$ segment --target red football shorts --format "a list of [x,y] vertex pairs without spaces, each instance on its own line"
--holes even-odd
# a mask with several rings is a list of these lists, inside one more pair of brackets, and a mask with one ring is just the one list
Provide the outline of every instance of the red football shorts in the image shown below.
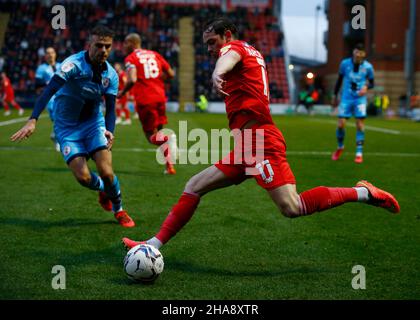
[[124,108],[126,107],[127,102],[128,98],[127,100],[127,95],[125,95],[119,99],[118,98],[116,102],[117,106],[117,107]]
[[4,101],[10,103],[14,101],[15,100],[14,91],[10,90],[11,91],[6,91],[4,97]]
[[239,135],[235,139],[235,147],[227,156],[214,165],[236,184],[240,184],[245,180],[249,178],[255,178],[258,184],[265,189],[270,190],[286,184],[297,184],[292,171],[286,159],[286,144],[283,136],[279,129],[274,125],[270,124],[262,125],[257,124],[248,129],[242,130]]
[[156,129],[161,125],[167,124],[166,109],[166,103],[158,103],[146,105],[142,105],[137,102],[136,105],[136,110],[139,116],[140,121],[142,125],[144,132],[152,132]]

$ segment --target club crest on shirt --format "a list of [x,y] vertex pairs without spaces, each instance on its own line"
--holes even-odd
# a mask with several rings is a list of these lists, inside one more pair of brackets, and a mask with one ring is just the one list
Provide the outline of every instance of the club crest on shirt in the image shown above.
[[63,150],[63,151],[64,156],[68,156],[66,155],[70,154],[71,150],[71,147],[69,146],[65,146]]
[[75,65],[74,64],[70,62],[67,62],[63,64],[61,68],[61,71],[65,73],[69,72],[70,70],[74,68]]
[[102,78],[102,84],[104,88],[105,86],[105,88],[109,86],[110,79],[108,78]]

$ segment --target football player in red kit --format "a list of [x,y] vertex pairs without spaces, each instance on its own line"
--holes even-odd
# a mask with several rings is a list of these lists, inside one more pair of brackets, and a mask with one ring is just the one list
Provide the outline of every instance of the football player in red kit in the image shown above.
[[[128,98],[126,94],[119,99],[117,99],[116,104],[116,116],[117,114],[116,124],[130,125],[131,123],[130,115],[130,111],[128,107]],[[125,73],[121,64],[119,63],[115,63],[114,66],[119,78],[119,86],[118,90],[121,91],[124,87],[127,81],[127,77]],[[124,122],[122,119],[122,115],[124,112]]]
[[10,81],[5,72],[1,72],[0,79],[0,81],[1,101],[3,105],[5,110],[4,114],[5,116],[9,116],[11,114],[10,110],[9,105],[13,106],[18,112],[19,115],[23,115],[24,111],[24,110],[15,100],[14,90]]
[[[124,50],[128,55],[125,60],[125,67],[127,78],[127,83],[118,95],[118,98],[123,97],[130,89],[134,96],[136,109],[145,134],[148,141],[152,144],[160,146],[167,142],[172,144],[174,139],[159,132],[167,122],[166,111],[166,101],[164,81],[174,77],[175,73],[166,60],[157,52],[141,48],[141,39],[138,34],[133,33],[126,36],[124,43]],[[164,152],[166,167],[165,173],[172,174],[176,173],[173,163],[174,159],[170,155],[169,150],[174,148],[166,148]]]
[[[263,57],[257,50],[245,42],[236,40],[237,28],[226,18],[219,18],[208,23],[203,34],[203,41],[207,45],[209,53],[217,59],[212,78],[213,85],[220,94],[224,95],[230,129],[239,131],[244,140],[247,131],[252,133],[252,141],[247,142],[243,152],[236,142],[241,140],[235,139],[235,148],[226,158],[192,177],[186,185],[183,193],[166,218],[157,234],[149,240],[142,242],[134,241],[127,238],[121,239],[127,249],[144,242],[159,248],[173,237],[192,217],[203,195],[213,190],[241,183],[252,176],[260,186],[266,190],[283,215],[290,218],[300,217],[333,208],[348,202],[360,202],[384,208],[393,213],[398,213],[400,209],[398,202],[392,195],[374,186],[366,181],[359,181],[354,188],[334,188],[321,186],[298,194],[296,188],[296,181],[286,158],[286,145],[282,133],[274,124],[269,109],[269,94],[267,73]],[[259,150],[263,150],[263,158],[251,163],[245,159],[247,152],[255,153]],[[262,144],[258,142],[262,135],[264,139]]]

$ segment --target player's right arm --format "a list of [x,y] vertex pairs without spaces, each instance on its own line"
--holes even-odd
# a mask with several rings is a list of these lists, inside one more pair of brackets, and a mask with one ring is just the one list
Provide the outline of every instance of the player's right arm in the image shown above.
[[130,55],[127,59],[126,57],[125,66],[125,70],[127,78],[127,80],[125,84],[123,89],[117,94],[117,98],[119,99],[123,97],[134,85],[137,81],[137,70],[135,65],[130,60]]
[[163,80],[169,79],[173,79],[175,76],[175,72],[170,66],[168,69],[164,70],[162,77],[163,77]]
[[168,79],[173,79],[175,76],[175,71],[174,71],[166,60],[166,59],[162,57],[159,53],[156,53],[156,56],[158,60],[160,60],[162,72],[162,78],[164,81]]
[[11,136],[11,141],[20,141],[27,138],[32,135],[35,130],[36,126],[36,122],[42,112],[45,108],[52,96],[64,85],[65,81],[61,78],[55,75],[47,86],[43,91],[41,95],[37,100],[33,111],[31,116],[26,124],[19,130]]
[[223,76],[234,68],[237,63],[241,60],[241,55],[234,50],[230,50],[218,58],[212,77],[213,86],[215,87],[216,91],[224,95],[228,96],[230,95],[222,90],[226,81],[223,78]]
[[338,74],[338,78],[335,85],[333,99],[332,103],[334,108],[338,106],[338,94],[341,88],[344,77],[344,71],[345,67],[344,65],[344,61],[342,61],[340,65],[339,73]]
[[27,123],[19,130],[10,137],[11,141],[20,141],[28,138],[32,135],[35,130],[37,121],[40,115],[47,105],[49,101],[66,82],[68,80],[74,77],[78,72],[78,68],[71,60],[70,58],[62,64],[43,91],[41,95],[37,100],[33,111]]

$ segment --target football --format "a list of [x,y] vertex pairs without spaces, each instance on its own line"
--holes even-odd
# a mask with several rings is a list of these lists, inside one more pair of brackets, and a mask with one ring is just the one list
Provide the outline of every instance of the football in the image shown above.
[[162,272],[164,267],[164,263],[162,255],[158,249],[150,245],[146,244],[140,244],[130,249],[124,259],[124,271],[130,280],[137,282],[151,283],[155,281]]

